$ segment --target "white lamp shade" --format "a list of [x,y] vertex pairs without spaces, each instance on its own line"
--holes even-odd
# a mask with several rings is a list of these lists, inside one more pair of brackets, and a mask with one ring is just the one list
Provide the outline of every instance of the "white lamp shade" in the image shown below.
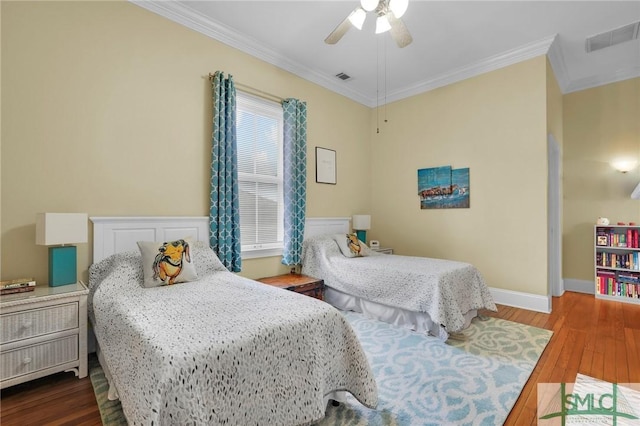
[[36,217],[36,245],[58,245],[63,244],[86,243],[88,239],[88,215],[84,213],[38,213]]
[[371,216],[369,215],[353,215],[352,218],[352,228],[355,230],[368,230],[370,229],[371,221]]

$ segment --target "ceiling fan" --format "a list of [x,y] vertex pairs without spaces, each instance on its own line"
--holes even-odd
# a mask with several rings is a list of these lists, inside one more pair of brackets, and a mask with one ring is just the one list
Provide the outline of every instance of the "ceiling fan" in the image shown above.
[[328,44],[335,44],[341,39],[351,26],[361,30],[368,12],[374,12],[377,16],[375,33],[378,34],[390,31],[392,37],[399,47],[402,48],[410,44],[413,40],[411,35],[403,22],[400,18],[404,15],[408,5],[408,0],[361,0],[360,5],[353,10],[328,36],[324,42]]

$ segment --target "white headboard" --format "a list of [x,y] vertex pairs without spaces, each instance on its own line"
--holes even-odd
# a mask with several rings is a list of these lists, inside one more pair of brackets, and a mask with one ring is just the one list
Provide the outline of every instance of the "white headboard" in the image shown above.
[[350,230],[350,217],[334,217],[332,218],[306,218],[304,238],[308,238],[317,235],[343,233],[348,233]]
[[95,263],[113,254],[126,251],[137,250],[137,241],[151,241],[164,242],[189,237],[197,241],[209,242],[209,217],[91,217],[94,226],[93,233],[93,262]]
[[[93,223],[93,262],[95,263],[113,254],[126,251],[137,250],[137,241],[154,241],[163,242],[188,237],[198,241],[209,242],[209,217],[163,217],[91,217],[90,219]],[[306,218],[305,238],[325,234],[346,233],[350,232],[350,217],[331,217],[329,218]]]

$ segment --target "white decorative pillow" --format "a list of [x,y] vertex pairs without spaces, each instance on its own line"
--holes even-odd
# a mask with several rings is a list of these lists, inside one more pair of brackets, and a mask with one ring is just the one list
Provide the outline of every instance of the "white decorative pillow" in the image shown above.
[[144,277],[144,287],[148,288],[166,285],[197,280],[198,278],[193,260],[191,256],[191,240],[187,239],[181,239],[179,240],[161,243],[155,242],[147,242],[141,241],[137,242],[139,248],[142,256],[142,260]]
[[343,255],[350,258],[355,257],[367,256],[367,248],[365,244],[356,237],[358,236],[354,233],[346,234],[340,233],[342,234],[336,234],[332,237],[338,245]]

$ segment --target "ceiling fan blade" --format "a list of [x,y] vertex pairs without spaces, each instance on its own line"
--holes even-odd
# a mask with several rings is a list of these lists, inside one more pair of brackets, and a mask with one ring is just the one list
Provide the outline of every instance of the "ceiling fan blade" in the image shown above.
[[325,43],[330,44],[334,44],[338,42],[352,26],[349,20],[350,13],[325,39]]
[[402,20],[398,18],[396,18],[393,12],[389,11],[386,15],[389,23],[391,27],[390,32],[392,37],[399,47],[401,48],[405,47],[411,43],[413,39],[407,28]]

